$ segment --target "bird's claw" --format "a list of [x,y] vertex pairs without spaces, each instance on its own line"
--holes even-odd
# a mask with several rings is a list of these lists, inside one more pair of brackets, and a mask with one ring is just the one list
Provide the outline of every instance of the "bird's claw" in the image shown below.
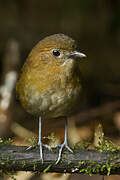
[[40,148],[40,158],[42,165],[43,163],[43,156],[42,147],[44,147],[48,149],[49,150],[51,150],[51,146],[47,145],[48,144],[43,144],[40,142],[38,142],[38,144]]
[[62,143],[64,144],[56,145],[55,148],[57,147],[61,148],[59,150],[58,158],[55,164],[58,164],[59,160],[60,161],[63,149],[65,148],[72,153],[73,153],[73,151],[66,143]]
[[[59,148],[59,152],[57,160],[55,164],[59,164],[58,163],[61,159],[63,149],[66,148],[69,152],[73,153],[73,150],[65,143],[61,144],[59,144],[54,147],[57,148],[58,147]],[[49,150],[51,150],[51,146],[47,145],[48,144],[43,144],[38,142],[39,147],[40,145],[40,160],[43,165],[43,156],[42,149],[41,148],[44,147],[48,149]],[[35,146],[30,146],[26,148],[26,152],[28,150],[31,150],[35,148]]]
[[38,145],[40,148],[40,160],[43,165],[43,160],[42,147],[44,147],[48,149],[49,150],[51,150],[51,146],[47,145],[48,144],[44,144],[37,142],[39,143],[35,146],[30,146],[25,149],[27,151],[28,150],[32,150],[33,149]]

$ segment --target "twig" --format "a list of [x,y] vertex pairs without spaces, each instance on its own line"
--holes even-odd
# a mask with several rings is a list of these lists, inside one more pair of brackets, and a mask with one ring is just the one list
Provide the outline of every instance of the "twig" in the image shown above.
[[120,174],[120,152],[98,152],[94,150],[74,150],[73,154],[66,152],[65,150],[62,156],[62,160],[56,165],[55,162],[58,156],[58,149],[53,149],[50,151],[46,149],[43,150],[44,163],[42,165],[39,158],[39,148],[35,148],[31,150],[26,151],[27,146],[23,146],[1,145],[0,148],[0,168],[3,172],[6,171],[31,171],[48,172],[69,173],[86,173],[90,175],[93,174],[101,174],[105,175],[116,174]]

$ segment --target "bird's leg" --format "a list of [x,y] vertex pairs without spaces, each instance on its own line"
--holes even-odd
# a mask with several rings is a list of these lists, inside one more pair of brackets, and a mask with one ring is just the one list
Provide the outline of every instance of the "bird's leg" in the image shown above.
[[39,117],[39,136],[38,143],[40,150],[40,157],[42,164],[43,162],[43,155],[42,148],[43,146],[50,150],[51,150],[51,147],[50,146],[46,144],[42,144],[42,131],[41,133],[42,125],[42,119],[43,118]]
[[58,158],[55,164],[56,164],[60,161],[62,153],[64,147],[69,151],[72,153],[73,153],[72,149],[68,146],[68,140],[67,136],[68,126],[68,122],[66,117],[65,126],[65,133],[64,140],[63,144],[57,145],[56,146],[56,147],[60,147],[59,152]]
[[39,137],[38,144],[40,148],[40,159],[43,164],[43,160],[42,147],[42,142],[41,138],[42,140],[42,135],[41,130],[42,120],[40,116],[39,119]]

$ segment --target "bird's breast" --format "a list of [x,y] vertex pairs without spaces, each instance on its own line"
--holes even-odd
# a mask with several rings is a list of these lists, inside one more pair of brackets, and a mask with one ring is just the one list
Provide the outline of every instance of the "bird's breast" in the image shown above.
[[[32,72],[32,75],[29,74],[25,76],[27,78],[22,89],[21,101],[25,109],[29,112],[36,115],[43,116],[47,118],[56,118],[60,116],[65,116],[70,114],[75,111],[76,106],[80,103],[80,99],[82,90],[81,79],[80,74],[78,69],[74,71],[69,71],[63,67],[54,69],[47,67],[49,68],[46,70],[41,73],[39,72]],[[64,68],[64,72],[63,70],[62,68]],[[19,82],[18,85],[19,87]]]

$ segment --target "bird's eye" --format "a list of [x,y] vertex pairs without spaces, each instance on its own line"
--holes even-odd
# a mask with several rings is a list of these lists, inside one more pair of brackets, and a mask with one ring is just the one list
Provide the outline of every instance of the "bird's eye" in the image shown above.
[[57,50],[53,50],[52,52],[54,56],[58,57],[60,54],[61,53]]

